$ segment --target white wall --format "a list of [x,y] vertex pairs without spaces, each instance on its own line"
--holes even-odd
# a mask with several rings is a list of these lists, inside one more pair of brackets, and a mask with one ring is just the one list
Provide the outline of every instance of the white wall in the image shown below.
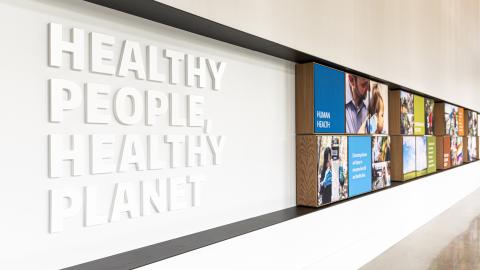
[[283,0],[255,0],[233,1],[211,0],[160,0],[162,2],[212,20],[311,54],[336,63],[451,101],[473,109],[480,110],[480,95],[476,95],[480,81],[480,2],[473,0],[456,1],[452,0],[370,0],[366,1],[344,0],[324,0],[320,1],[310,0],[297,1]]
[[[0,145],[1,180],[0,199],[2,218],[0,225],[0,269],[58,269],[160,242],[188,234],[293,206],[295,202],[294,98],[294,64],[289,62],[241,49],[81,1],[12,1],[0,2],[1,63],[0,68],[0,111],[2,126]],[[48,123],[48,82],[50,78],[68,79],[77,83],[92,82],[110,84],[114,90],[124,86],[131,86],[143,91],[148,89],[181,94],[197,94],[205,97],[205,112],[213,123],[211,133],[227,136],[222,165],[213,167],[210,154],[205,168],[181,168],[152,171],[91,175],[53,179],[48,178],[47,147],[47,135],[52,133],[81,134],[114,133],[119,140],[120,136],[128,133],[149,134],[202,134],[200,128],[178,128],[167,125],[167,117],[161,117],[157,126],[149,127],[142,124],[126,127],[115,122],[108,125],[85,124],[83,120],[83,106],[67,113],[63,124]],[[65,65],[61,68],[52,68],[47,65],[47,26],[49,22],[62,23],[66,29],[76,27],[114,36],[117,42],[114,48],[116,64],[122,40],[128,39],[140,42],[143,56],[147,45],[155,45],[160,49],[171,49],[226,62],[227,66],[220,91],[212,91],[208,79],[208,88],[202,89],[185,87],[183,73],[179,85],[135,80],[132,73],[124,78],[68,69],[70,58],[64,55]],[[65,229],[61,232],[52,234],[48,233],[48,190],[69,187],[77,190],[86,185],[100,185],[98,201],[94,210],[101,214],[108,214],[113,194],[113,182],[130,182],[135,184],[134,204],[138,207],[138,184],[140,180],[181,176],[197,172],[203,173],[206,177],[200,206],[192,208],[133,219],[124,216],[117,222],[84,228],[81,211],[73,218],[65,219]],[[115,159],[119,156],[119,142],[114,143]],[[160,61],[162,69],[166,69],[168,61]]]
[[[0,193],[3,217],[0,228],[1,269],[49,269],[69,266],[288,207],[295,204],[294,93],[294,64],[187,33],[81,1],[7,0],[0,3],[1,65],[0,113],[3,127],[0,143],[0,155],[2,186]],[[63,69],[52,69],[47,66],[47,23],[53,22],[116,36],[117,40],[129,39],[226,61],[229,65],[222,92],[205,91],[207,113],[214,123],[214,131],[228,137],[223,165],[199,170],[207,175],[204,201],[201,207],[129,220],[125,218],[115,223],[83,228],[80,216],[67,220],[64,233],[48,234],[48,189],[64,186],[76,187],[100,183],[106,187],[97,210],[104,213],[111,198],[111,184],[117,181],[136,182],[142,179],[189,173],[187,169],[105,175],[52,180],[47,177],[47,135],[54,132],[91,134],[103,132],[128,133],[174,133],[176,129],[163,125],[157,130],[140,125],[129,128],[116,124],[104,127],[83,124],[81,110],[70,114],[67,124],[59,126],[47,123],[47,80],[55,76],[79,82],[103,82],[119,87],[129,84],[141,89],[154,88],[163,91],[177,91],[182,94],[194,93],[200,90],[135,80],[131,77],[120,78]],[[478,23],[474,16],[479,11],[474,2],[461,9],[456,4],[433,1],[423,3],[420,9],[413,0],[359,5],[354,1],[306,2],[300,7],[294,7],[299,1],[251,1],[173,1],[169,3],[207,17],[382,78],[478,109],[480,101],[474,94],[478,78]],[[200,268],[302,268],[351,269],[360,266],[479,186],[480,182],[470,175],[478,175],[479,163],[467,166],[343,204],[154,264],[152,268],[169,267],[173,269]],[[453,31],[467,26],[464,34]]]

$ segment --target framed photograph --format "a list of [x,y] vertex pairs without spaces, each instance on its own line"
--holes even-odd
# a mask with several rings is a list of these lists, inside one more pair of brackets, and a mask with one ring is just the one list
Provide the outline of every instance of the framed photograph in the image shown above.
[[388,126],[389,122],[388,111],[389,113],[389,103],[388,86],[374,81],[370,81],[370,86],[368,108],[367,133],[372,134],[388,134],[389,128]]
[[425,134],[428,135],[433,135],[434,133],[434,112],[435,104],[434,100],[429,98],[425,98]]
[[367,134],[367,121],[369,113],[369,94],[371,89],[370,84],[370,80],[354,74],[345,73],[345,123],[346,133],[353,134]]
[[318,136],[319,157],[318,172],[318,205],[321,205],[337,201],[343,199],[348,198],[348,165],[347,154],[348,156],[347,147],[348,143],[347,136]]
[[381,189],[387,187],[391,185],[391,164],[390,141],[390,136],[372,136],[372,189],[375,190]]
[[403,135],[413,135],[414,133],[414,95],[410,93],[401,90],[400,95],[400,133]]

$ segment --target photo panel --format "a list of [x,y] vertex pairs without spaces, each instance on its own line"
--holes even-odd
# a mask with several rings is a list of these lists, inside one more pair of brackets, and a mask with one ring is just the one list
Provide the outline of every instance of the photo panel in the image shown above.
[[427,172],[428,174],[436,172],[437,168],[436,164],[437,154],[437,140],[435,136],[426,136],[427,144]]
[[372,189],[375,190],[381,189],[387,187],[391,185],[391,167],[390,136],[373,136],[372,139]]
[[388,128],[389,120],[388,114],[389,110],[388,86],[374,81],[370,81],[369,100],[367,127],[367,133],[372,134],[388,134],[389,126]]
[[[314,64],[313,67],[314,74],[313,83],[313,91],[314,107],[313,109],[314,133],[345,133],[345,126],[344,122],[345,118],[344,112],[345,92],[345,73],[341,71],[318,64]],[[298,89],[298,94],[302,93],[302,89]],[[298,122],[303,123],[303,119],[298,119]],[[304,93],[307,97],[309,93]],[[300,117],[303,114],[298,113]],[[306,89],[307,92],[312,90]],[[308,71],[304,72],[308,74]],[[304,73],[298,75],[300,76]]]
[[452,138],[451,136],[438,136],[436,137],[437,141],[437,169],[441,169],[441,170],[450,168],[452,166],[451,161],[451,148],[450,150]]
[[416,141],[414,136],[404,136],[403,139],[403,179],[406,180],[412,179],[416,177]]
[[466,129],[465,128],[465,109],[461,107],[458,107],[458,136],[465,136]]
[[354,74],[349,73],[345,73],[345,123],[346,133],[351,134],[367,134],[367,124],[369,105],[370,80]]
[[458,134],[459,122],[459,112],[458,107],[450,104],[445,103],[444,111],[445,127],[445,134],[452,136],[457,136]]
[[425,135],[425,98],[423,97],[418,95],[414,95],[414,134],[417,135]]
[[468,124],[468,136],[478,136],[478,116],[477,112],[472,111],[468,110],[467,112]]
[[400,133],[403,135],[413,135],[414,133],[414,95],[410,93],[403,91],[401,91],[400,96]]
[[416,177],[422,176],[427,174],[427,138],[424,136],[417,136],[415,137],[416,143]]
[[450,152],[451,166],[457,166],[463,164],[463,137],[457,136],[452,136],[451,139]]
[[348,183],[349,191],[349,197],[356,196],[368,192],[372,191],[372,181],[371,179],[372,175],[371,140],[371,136],[348,136],[348,173],[349,179]]
[[468,159],[469,161],[473,161],[477,160],[478,154],[477,138],[475,137],[468,137]]
[[318,136],[319,157],[318,170],[318,205],[322,205],[348,198],[348,141],[347,136]]
[[425,134],[428,135],[433,135],[434,133],[434,108],[435,104],[434,100],[429,98],[425,98]]

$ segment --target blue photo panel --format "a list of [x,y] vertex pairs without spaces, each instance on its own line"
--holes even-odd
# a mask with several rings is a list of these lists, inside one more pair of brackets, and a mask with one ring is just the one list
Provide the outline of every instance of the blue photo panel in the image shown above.
[[349,136],[348,139],[348,164],[349,186],[349,197],[355,196],[364,193],[372,191],[372,177],[371,138],[370,136]]
[[345,73],[341,71],[330,68],[318,64],[314,64],[314,129],[315,133],[345,133],[345,109],[344,105],[345,99]]

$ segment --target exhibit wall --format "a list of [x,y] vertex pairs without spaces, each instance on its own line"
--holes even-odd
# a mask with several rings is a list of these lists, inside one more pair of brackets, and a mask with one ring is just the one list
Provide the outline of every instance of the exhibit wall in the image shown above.
[[[213,40],[83,1],[37,0],[5,0],[0,5],[2,50],[0,109],[4,130],[0,143],[3,185],[0,191],[0,204],[4,206],[4,220],[0,225],[1,251],[0,266],[9,269],[57,269],[101,258],[267,213],[295,206],[295,63]],[[369,2],[362,6],[356,1],[295,2],[291,1],[184,1],[161,1],[173,6],[357,70],[476,110],[480,110],[480,97],[476,95],[480,79],[478,35],[480,5],[472,1],[459,6],[452,1],[401,1]],[[144,269],[243,269],[247,268],[310,269],[345,269],[358,268],[480,186],[478,179],[479,161],[464,166],[317,211],[313,213],[149,265]],[[77,42],[78,46],[68,46],[58,40]],[[60,47],[73,53],[58,53]]]
[[[182,0],[178,1],[162,0],[161,2],[229,26],[288,46],[336,63],[476,110],[480,110],[480,97],[477,89],[480,84],[479,48],[480,4],[476,1],[361,1],[304,1],[300,4],[294,1],[230,1],[208,0],[202,1]],[[293,220],[157,263],[145,269],[155,269],[160,266],[178,269],[192,265],[201,265],[216,268],[265,268],[276,267],[280,269],[356,269],[372,259],[480,186],[478,175],[480,164],[476,162],[452,170],[426,177],[410,183],[353,200]],[[242,260],[238,260],[238,254],[242,254]]]

